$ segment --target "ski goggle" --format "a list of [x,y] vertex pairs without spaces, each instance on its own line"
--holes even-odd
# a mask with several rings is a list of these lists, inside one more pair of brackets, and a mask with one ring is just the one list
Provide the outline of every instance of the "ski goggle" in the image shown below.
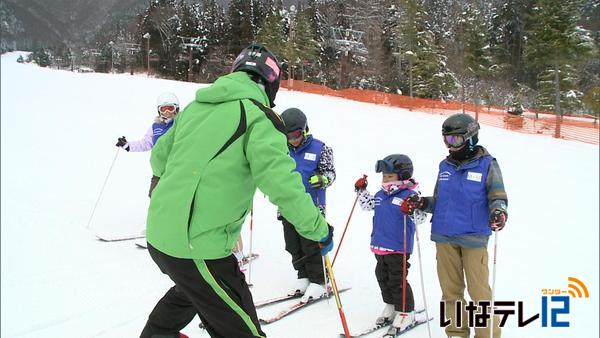
[[161,113],[173,113],[176,111],[177,107],[174,105],[160,105],[162,106],[158,106],[158,111]]
[[448,148],[459,148],[463,146],[467,141],[468,139],[463,135],[458,135],[455,134],[451,135],[443,135],[444,142]]
[[395,173],[401,168],[396,168],[392,162],[384,160],[378,160],[376,163],[375,169],[377,173],[381,172],[386,173]]
[[290,140],[294,140],[299,138],[303,136],[304,133],[302,129],[300,129],[290,132],[287,133],[287,139]]

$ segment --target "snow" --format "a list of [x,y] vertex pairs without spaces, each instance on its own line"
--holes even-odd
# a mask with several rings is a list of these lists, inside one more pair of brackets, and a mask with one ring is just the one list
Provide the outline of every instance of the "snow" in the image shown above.
[[[59,71],[16,62],[19,53],[8,53],[1,57],[1,307],[1,337],[138,337],[153,306],[172,284],[166,275],[161,274],[145,250],[137,249],[132,241],[106,243],[96,240],[95,233],[136,233],[144,228],[150,176],[149,153],[127,153],[114,147],[117,137],[124,135],[132,139],[142,136],[153,119],[155,98],[165,90],[176,93],[182,103],[191,101],[199,85],[137,76]],[[571,299],[571,313],[558,318],[571,321],[568,328],[543,328],[539,319],[525,328],[518,328],[515,315],[509,318],[503,337],[598,337],[598,255],[599,146],[516,133],[483,125],[479,140],[499,159],[509,197],[509,220],[505,230],[498,234],[496,300],[523,300],[526,318],[540,312],[542,288],[566,288],[569,275],[581,279],[589,288],[590,299]],[[335,239],[338,244],[354,199],[353,182],[364,173],[369,175],[370,191],[374,193],[381,176],[373,171],[375,161],[391,153],[408,153],[415,165],[415,175],[425,195],[433,193],[438,163],[446,154],[439,132],[444,116],[282,90],[277,99],[277,112],[296,105],[306,112],[312,133],[334,149],[338,178],[328,193],[328,221],[336,226]],[[383,306],[374,274],[375,261],[368,248],[372,214],[356,209],[334,268],[339,287],[353,286],[341,298],[351,331],[360,330],[378,315]],[[281,224],[275,219],[275,209],[259,191],[255,196],[253,250],[262,256],[251,265],[254,300],[280,295],[293,285],[295,276],[284,246]],[[333,337],[342,330],[335,301],[329,299],[262,329],[271,337]],[[436,274],[434,245],[429,239],[430,226],[428,222],[419,228],[427,299],[434,338],[446,337],[439,325],[439,302],[441,295]],[[418,308],[423,305],[416,252],[409,275]],[[89,229],[87,222],[114,159],[114,164]],[[182,331],[193,337],[209,337],[197,327],[197,319]],[[427,328],[422,326],[404,335],[408,338],[427,337]],[[283,306],[260,309],[258,315],[267,316],[277,313]],[[243,231],[246,253],[249,248],[249,226]]]

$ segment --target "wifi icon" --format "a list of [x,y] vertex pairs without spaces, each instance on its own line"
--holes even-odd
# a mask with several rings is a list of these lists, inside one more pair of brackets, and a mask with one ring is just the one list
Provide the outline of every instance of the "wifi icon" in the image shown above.
[[568,285],[568,293],[574,298],[589,298],[589,293],[587,288],[585,284],[580,280],[574,277],[568,277],[569,284]]

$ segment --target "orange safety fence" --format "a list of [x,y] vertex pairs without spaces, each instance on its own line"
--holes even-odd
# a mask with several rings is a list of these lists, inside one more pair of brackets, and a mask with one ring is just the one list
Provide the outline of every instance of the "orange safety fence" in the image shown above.
[[[544,135],[598,145],[600,141],[600,129],[596,118],[589,116],[566,116],[558,117],[553,113],[537,112],[528,109],[521,115],[515,115],[507,113],[507,107],[474,105],[470,103],[464,103],[464,111],[474,115],[479,122],[483,124],[523,133]],[[462,102],[417,98],[400,95],[369,90],[362,90],[353,88],[338,90],[331,89],[325,86],[297,80],[285,80],[281,82],[282,87],[291,90],[322,95],[333,96],[363,102],[398,107],[433,114],[450,115],[463,110]]]

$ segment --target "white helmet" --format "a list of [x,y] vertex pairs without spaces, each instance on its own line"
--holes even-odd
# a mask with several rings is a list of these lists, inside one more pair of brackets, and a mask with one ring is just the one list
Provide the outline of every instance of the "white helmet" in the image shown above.
[[161,105],[162,106],[169,106],[173,105],[176,109],[175,113],[179,111],[179,101],[176,95],[170,92],[165,92],[158,96],[157,101],[157,109],[159,113],[161,116],[163,115],[160,110]]
[[170,92],[165,92],[158,96],[157,101],[157,108],[158,106],[167,105],[174,105],[178,107],[179,107],[179,101],[176,95]]

